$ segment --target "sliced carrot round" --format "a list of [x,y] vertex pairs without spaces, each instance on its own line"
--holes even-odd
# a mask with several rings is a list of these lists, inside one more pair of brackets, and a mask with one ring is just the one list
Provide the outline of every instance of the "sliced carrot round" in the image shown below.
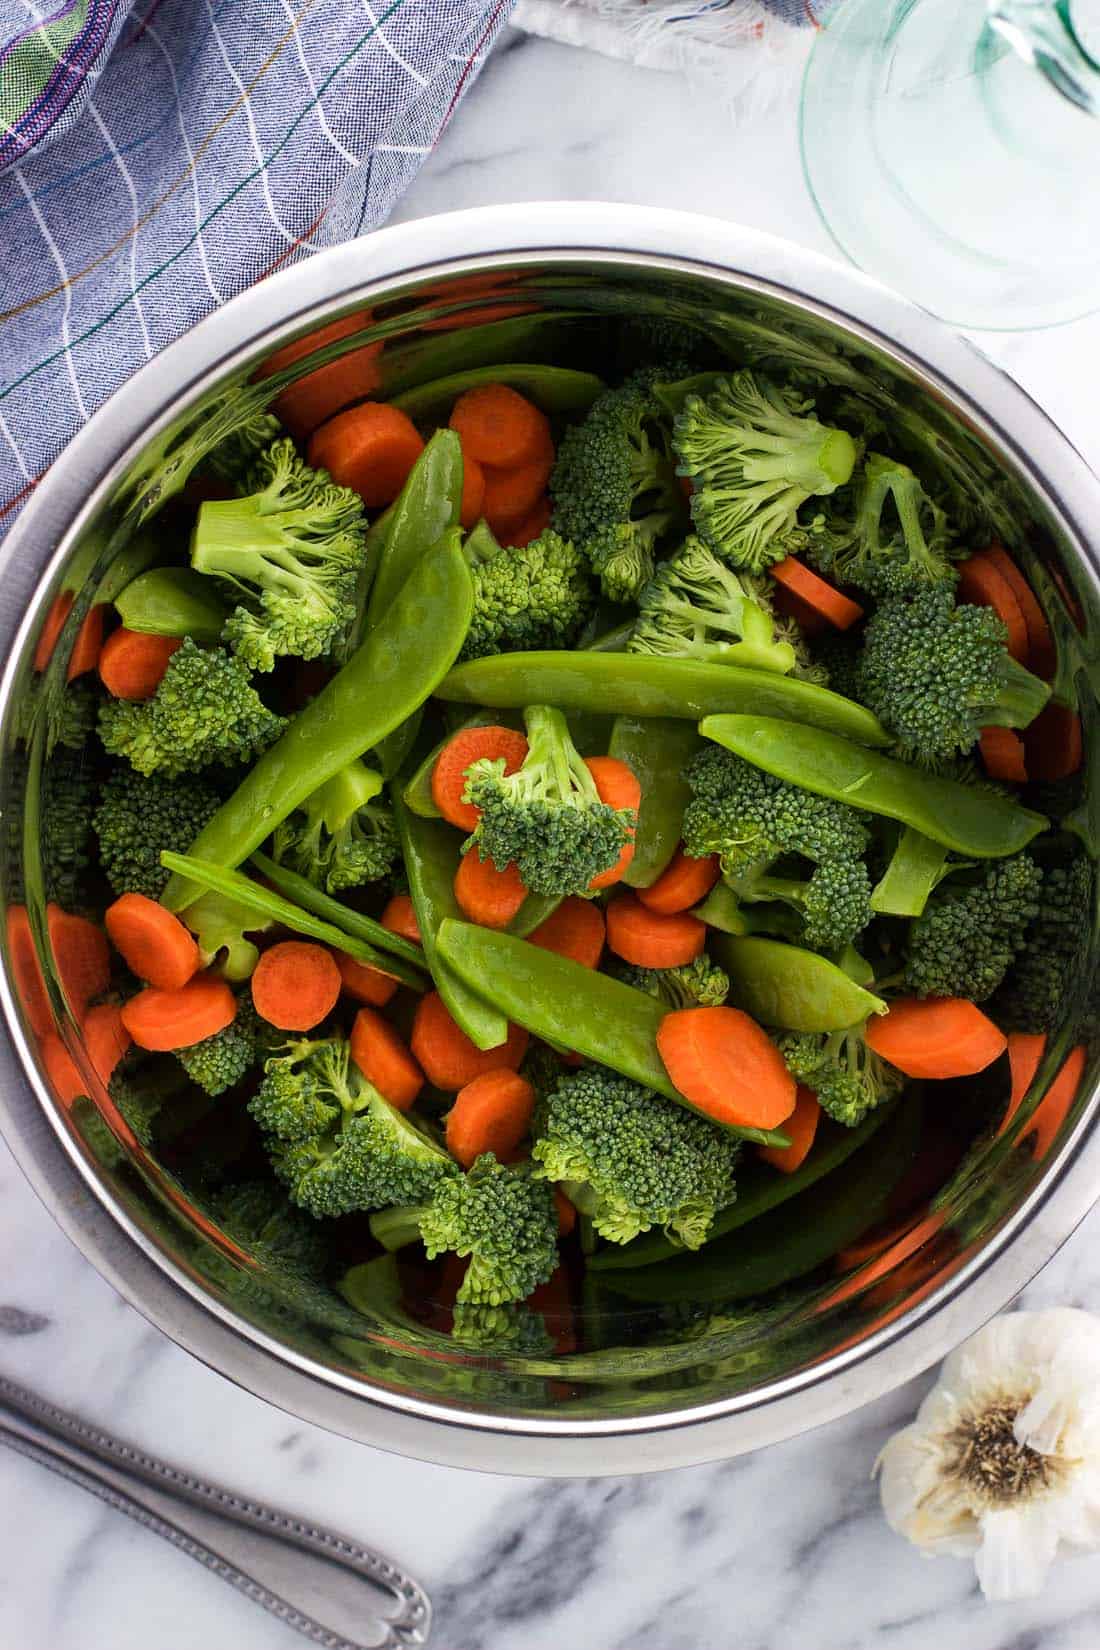
[[506,544],[514,533],[536,508],[545,490],[554,462],[554,445],[547,439],[546,447],[539,456],[511,469],[500,469],[484,464],[485,488],[483,507],[485,517],[500,543]]
[[142,894],[127,891],[106,909],[104,921],[110,939],[133,973],[139,978],[164,990],[178,990],[199,970],[200,954],[194,937],[181,921],[158,902]]
[[1073,709],[1052,699],[1023,733],[1026,765],[1029,778],[1036,781],[1053,782],[1069,777],[1080,770],[1083,760],[1083,730],[1080,716]]
[[402,1112],[410,1108],[423,1085],[424,1075],[414,1057],[393,1026],[372,1007],[363,1007],[357,1013],[350,1040],[351,1056],[360,1071],[385,1099]]
[[979,741],[979,749],[983,765],[988,775],[999,781],[1021,784],[1027,783],[1026,755],[1024,742],[1014,730],[998,726],[991,726],[982,729]]
[[321,945],[304,941],[282,941],[261,954],[251,980],[253,1003],[260,1017],[282,1030],[308,1030],[319,1024],[335,1007],[341,988],[340,972],[333,955]]
[[225,981],[208,972],[194,977],[178,991],[165,991],[155,987],[148,987],[122,1005],[121,1016],[124,1027],[139,1047],[160,1052],[189,1047],[221,1031],[232,1022],[236,1014],[236,1001],[232,991]]
[[991,561],[979,554],[958,563],[959,580],[957,588],[957,600],[963,604],[991,607],[1006,626],[1008,652],[1015,661],[1026,664],[1029,654],[1029,638],[1025,617],[1011,585]]
[[994,541],[980,554],[991,562],[1012,589],[1024,618],[1028,636],[1029,655],[1026,661],[1028,668],[1045,680],[1051,679],[1056,671],[1057,655],[1051,631],[1043,611],[1028,581],[999,541]]
[[865,617],[863,608],[792,555],[770,568],[773,578],[829,624],[841,631],[849,629]]
[[907,998],[895,1000],[885,1016],[870,1019],[864,1034],[868,1047],[910,1077],[934,1080],[972,1075],[986,1068],[1006,1050],[1006,1035],[973,1003],[961,998]]
[[420,999],[415,1015],[411,1040],[412,1052],[433,1087],[448,1091],[457,1091],[483,1072],[504,1068],[517,1070],[529,1044],[529,1033],[523,1028],[510,1023],[505,1042],[494,1049],[480,1050],[465,1034],[451,1016],[438,992],[430,992]]
[[501,1163],[510,1160],[529,1130],[536,1100],[534,1087],[517,1072],[502,1067],[475,1077],[460,1090],[446,1120],[446,1145],[452,1156],[467,1169],[482,1153],[492,1152]]
[[467,783],[466,772],[474,762],[482,759],[503,760],[505,775],[518,771],[527,757],[529,747],[526,737],[516,730],[493,724],[459,730],[444,746],[433,767],[431,785],[433,802],[444,819],[467,833],[475,831],[481,811],[463,799]]
[[528,935],[530,943],[590,968],[595,968],[600,961],[605,941],[605,924],[602,912],[596,904],[579,896],[567,896],[548,918]]
[[398,989],[399,981],[392,976],[378,969],[362,963],[345,953],[337,951],[335,958],[341,979],[343,991],[358,1002],[380,1008],[390,1001]]
[[786,1147],[757,1145],[757,1155],[783,1173],[792,1174],[804,1163],[813,1145],[821,1116],[821,1108],[816,1095],[806,1087],[798,1086],[794,1110],[783,1122],[783,1132],[789,1136],[791,1143]]
[[509,386],[502,384],[488,384],[469,389],[457,399],[450,415],[449,425],[459,436],[464,450],[480,463],[503,469],[512,469],[540,457],[550,440],[550,425],[544,414],[527,399]]
[[369,507],[385,507],[397,497],[425,444],[405,412],[382,402],[364,402],[332,417],[316,431],[309,443],[308,460],[313,467],[327,470],[333,480],[357,492]]
[[481,859],[476,845],[461,856],[453,885],[455,898],[461,910],[470,921],[492,929],[506,928],[517,915],[528,894],[515,863],[499,870],[489,858]]
[[106,991],[110,978],[110,948],[106,935],[98,925],[78,914],[68,913],[53,902],[47,905],[47,926],[54,967],[76,1018],[82,1019],[90,1001]]
[[41,1058],[48,1084],[56,1100],[67,1108],[72,1106],[77,1099],[87,1094],[88,1086],[71,1055],[56,1031],[49,1031],[40,1041]]
[[756,1021],[739,1009],[722,1006],[676,1010],[666,1015],[657,1030],[657,1048],[673,1085],[690,1103],[714,1121],[725,1125],[767,1129],[778,1128],[795,1111],[797,1086],[776,1046]]
[[507,540],[508,547],[524,547],[538,538],[549,528],[552,517],[552,510],[549,497],[544,494],[530,513],[516,526],[512,528]]
[[117,1065],[129,1049],[132,1039],[122,1019],[121,1006],[113,1002],[90,1007],[83,1023],[82,1033],[89,1058],[98,1077],[104,1085],[108,1083]]
[[[629,810],[635,812],[640,808],[642,795],[640,784],[630,766],[621,760],[610,756],[598,756],[585,759],[585,765],[591,773],[600,801],[618,810]],[[635,852],[634,831],[632,827],[615,864],[592,878],[588,886],[592,890],[599,890],[613,885],[621,880],[632,861]]]
[[[379,359],[383,346],[381,340],[360,346],[326,365],[305,374],[282,391],[272,404],[272,410],[297,441],[305,441],[319,425],[342,409],[375,393],[382,381]],[[373,317],[369,310],[359,310],[277,350],[254,375],[262,379],[342,338],[358,333],[371,324]]]
[[382,912],[380,919],[382,926],[418,945],[422,943],[418,921],[412,899],[407,893],[400,892],[392,895]]
[[98,664],[103,645],[105,607],[101,604],[91,608],[80,625],[67,666],[66,679],[70,682],[82,675],[95,670]]
[[691,909],[706,897],[717,881],[720,874],[719,858],[716,854],[698,858],[687,855],[680,846],[665,870],[649,887],[637,889],[637,896],[647,908],[660,914],[670,914]]
[[136,702],[149,699],[156,693],[172,656],[182,644],[182,638],[136,632],[120,626],[107,640],[99,657],[98,670],[104,686],[114,697]]
[[463,451],[463,477],[460,507],[460,523],[465,530],[470,531],[482,517],[485,489],[485,479],[483,470],[477,460]]
[[706,924],[688,913],[660,914],[650,911],[632,894],[620,894],[609,905],[606,912],[607,940],[610,949],[626,961],[640,967],[664,968],[688,964],[701,954],[705,946]]

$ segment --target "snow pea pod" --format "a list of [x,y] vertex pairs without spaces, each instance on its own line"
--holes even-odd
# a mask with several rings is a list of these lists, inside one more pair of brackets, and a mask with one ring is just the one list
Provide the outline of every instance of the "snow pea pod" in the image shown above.
[[947,871],[948,850],[942,843],[936,842],[911,826],[905,826],[884,874],[872,892],[871,907],[876,912],[916,918],[921,915],[930,896]]
[[892,757],[862,749],[836,734],[817,732],[764,715],[708,715],[699,726],[702,734],[780,779],[864,811],[896,819],[957,853],[978,858],[998,858],[1019,852],[1050,823],[1011,799],[911,767]]
[[[423,703],[457,655],[465,638],[473,606],[472,580],[455,533],[421,559],[388,611],[357,651],[261,757],[191,845],[191,855],[217,865],[236,866],[251,855],[283,820],[333,774],[374,746]],[[170,910],[181,911],[195,896],[194,884],[175,874],[167,886],[162,901]]]
[[[717,1214],[706,1240],[708,1244],[744,1226],[808,1189],[845,1162],[878,1131],[895,1109],[896,1100],[876,1107],[856,1128],[847,1128],[824,1116],[812,1149],[800,1168],[787,1175],[757,1160],[737,1170],[737,1201]],[[661,1230],[653,1230],[625,1245],[605,1245],[587,1260],[587,1267],[601,1272],[648,1266],[684,1255],[684,1246],[672,1242]]]
[[752,935],[744,936],[716,935],[710,946],[711,956],[730,974],[730,1000],[765,1025],[798,1032],[826,1032],[854,1026],[874,1014],[886,1013],[886,1002],[855,982],[845,971],[821,955],[783,941]]
[[848,1161],[788,1203],[780,1205],[742,1229],[710,1242],[695,1254],[683,1253],[658,1267],[642,1267],[607,1275],[606,1284],[629,1299],[657,1304],[734,1302],[761,1295],[814,1271],[876,1223],[885,1214],[890,1195],[911,1164],[919,1142],[922,1114],[919,1096],[910,1095],[891,1113],[871,1152],[853,1154]]
[[561,897],[529,893],[520,909],[507,928],[506,932],[525,939],[530,934],[553,914],[561,903]]
[[737,896],[726,882],[719,880],[701,903],[695,907],[692,914],[710,926],[725,934],[739,936],[751,932],[750,924]]
[[457,435],[444,429],[431,438],[415,464],[389,518],[366,613],[365,627],[368,632],[378,625],[423,555],[458,525],[462,486],[462,453]]
[[619,715],[613,725],[608,754],[627,763],[640,783],[642,795],[635,835],[635,853],[623,880],[632,887],[649,887],[667,866],[679,844],[683,814],[692,793],[683,778],[683,769],[703,744],[695,728],[685,720],[665,717],[647,718]]
[[416,422],[435,423],[445,420],[459,396],[471,389],[492,384],[505,384],[524,396],[548,414],[584,413],[605,388],[604,382],[592,373],[535,363],[506,362],[491,366],[478,366],[421,384],[389,399]]
[[[434,331],[428,336],[389,345],[378,360],[384,377],[380,398],[390,400],[414,387],[474,368],[544,355],[549,359],[560,358],[563,344],[568,342],[569,322],[586,318],[583,311],[528,309],[532,301],[517,287],[484,297],[463,299],[461,308],[451,307],[449,311],[454,317],[454,331]],[[483,307],[502,308],[514,303],[519,312],[496,321],[464,325],[464,311]],[[438,320],[447,295],[440,293],[431,317]],[[408,315],[398,325],[409,325]]]
[[217,643],[228,615],[212,579],[189,568],[161,567],[148,570],[135,579],[117,596],[114,604],[124,627],[132,631],[174,637],[190,636],[198,642]]
[[[657,1049],[656,1032],[668,1008],[646,993],[515,937],[461,921],[447,920],[439,930],[438,949],[445,962],[474,990],[481,993],[510,1019],[557,1046],[572,1049],[687,1107],[689,1103],[671,1082]],[[732,1133],[762,1143],[784,1139],[781,1132],[734,1128]]]
[[392,787],[395,819],[401,844],[410,893],[419,926],[424,955],[443,1001],[457,1024],[480,1049],[490,1049],[506,1042],[508,1027],[503,1012],[475,992],[441,954],[439,947],[439,933],[447,919],[461,916],[452,888],[458,857],[458,840],[453,829],[440,820],[420,819],[407,808],[396,788]]
[[682,659],[597,651],[537,651],[497,655],[463,663],[448,673],[436,691],[441,699],[501,708],[521,708],[532,703],[548,703],[564,711],[589,710],[646,717],[663,716],[698,720],[718,712],[748,712],[780,718],[846,736],[860,744],[884,746],[891,742],[887,732],[869,710],[827,689],[772,672]]

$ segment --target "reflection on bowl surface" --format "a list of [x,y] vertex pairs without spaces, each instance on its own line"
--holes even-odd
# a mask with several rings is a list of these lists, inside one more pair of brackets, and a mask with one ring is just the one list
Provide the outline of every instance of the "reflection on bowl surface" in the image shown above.
[[[148,402],[159,422],[94,491],[54,503],[50,530],[63,551],[45,578],[9,676],[3,728],[3,895],[8,913],[6,966],[14,1016],[53,1126],[32,1148],[71,1170],[58,1138],[94,1190],[96,1215],[143,1271],[131,1280],[116,1253],[109,1268],[140,1306],[215,1364],[282,1403],[370,1441],[472,1464],[536,1470],[628,1470],[740,1450],[852,1405],[937,1355],[934,1340],[798,1420],[798,1387],[839,1379],[838,1368],[894,1337],[965,1282],[955,1336],[1001,1305],[1012,1285],[978,1301],[980,1275],[1009,1230],[1025,1224],[1092,1101],[1092,1064],[1043,1104],[1070,1047],[1094,963],[1092,925],[1084,920],[1062,1015],[1024,1102],[1004,1126],[1012,1090],[1007,1059],[959,1082],[913,1082],[856,1144],[830,1124],[814,1150],[829,1164],[786,1204],[722,1235],[701,1253],[633,1267],[586,1267],[578,1245],[527,1309],[502,1315],[488,1352],[453,1314],[461,1268],[413,1249],[381,1254],[360,1214],[306,1230],[288,1224],[261,1198],[233,1207],[224,1186],[264,1173],[262,1146],[239,1093],[213,1100],[191,1085],[172,1055],[148,1055],[106,1092],[65,1000],[64,946],[46,908],[101,911],[111,897],[88,824],[104,765],[89,677],[78,674],[82,647],[109,604],[149,565],[184,561],[193,503],[220,486],[206,458],[243,422],[273,410],[300,441],[325,418],[364,399],[397,400],[424,431],[447,418],[454,375],[504,366],[536,395],[542,366],[571,370],[541,382],[558,428],[584,374],[613,380],[643,363],[695,370],[746,365],[795,382],[826,416],[893,444],[979,549],[996,538],[1010,550],[1043,606],[1057,655],[1055,692],[1081,720],[1085,756],[1079,773],[1030,787],[1028,800],[1076,832],[1092,911],[1090,865],[1097,814],[1091,748],[1098,613],[1093,571],[1064,502],[1013,448],[1014,420],[1039,417],[1009,385],[1002,404],[972,409],[966,392],[851,316],[855,298],[873,308],[874,294],[855,285],[833,310],[813,265],[806,296],[768,278],[769,247],[754,278],[658,250],[602,253],[583,235],[577,248],[492,256],[441,235],[441,244],[476,253],[475,266],[349,282],[346,260],[330,294],[251,321],[248,298],[236,304],[238,357],[194,385],[175,357],[179,394]],[[700,1436],[632,1455],[631,1436],[670,1433],[696,1420]],[[475,1443],[453,1446],[447,1420],[478,1429]],[[760,1173],[745,1166],[742,1199],[760,1196]],[[401,1412],[417,1424],[388,1436],[386,1417]],[[12,1101],[12,1144],[31,1132]],[[590,1455],[566,1449],[562,1434],[591,1439]],[[143,1280],[156,1273],[167,1279],[154,1304]],[[789,1410],[772,1424],[758,1417],[782,1399]]]

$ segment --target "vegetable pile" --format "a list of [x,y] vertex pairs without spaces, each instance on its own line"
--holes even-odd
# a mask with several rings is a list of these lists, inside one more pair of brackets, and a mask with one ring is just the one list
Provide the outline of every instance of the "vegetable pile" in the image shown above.
[[[175,449],[142,479],[141,520],[174,496],[162,539],[130,554],[130,575],[85,616],[65,667],[53,660],[75,596],[58,597],[35,656],[46,828],[40,880],[56,979],[41,973],[31,901],[8,908],[8,948],[26,1017],[60,1101],[99,1113],[99,1136],[153,1148],[245,1247],[292,1257],[326,1250],[359,1308],[379,1254],[445,1261],[455,1335],[485,1350],[540,1344],[518,1320],[555,1287],[568,1301],[584,1269],[635,1299],[658,1299],[696,1250],[720,1262],[731,1299],[811,1271],[880,1218],[915,1151],[917,1104],[935,1111],[934,1084],[989,1071],[1008,1054],[1000,1128],[1008,1128],[1055,1034],[1072,1021],[1076,1044],[1029,1126],[1045,1150],[1074,1101],[1090,1029],[1091,859],[1049,796],[1081,767],[1081,726],[1044,610],[1018,559],[844,402],[751,368],[694,372],[651,366],[607,387],[590,374],[523,363],[479,369],[383,402],[374,345],[277,391],[273,418],[249,389],[186,461]],[[59,994],[83,1035],[71,1048],[54,1027]],[[197,1170],[177,1146],[198,1136]],[[787,1240],[813,1225],[818,1247]]]

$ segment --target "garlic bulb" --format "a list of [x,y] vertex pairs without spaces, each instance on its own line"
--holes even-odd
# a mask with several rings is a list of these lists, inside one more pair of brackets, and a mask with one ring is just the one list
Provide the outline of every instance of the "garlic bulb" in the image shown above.
[[1081,1310],[1056,1309],[1005,1315],[990,1322],[945,1361],[938,1382],[921,1405],[916,1420],[889,1440],[877,1461],[883,1507],[890,1526],[930,1555],[973,1556],[982,1591],[989,1600],[1015,1599],[1037,1595],[1059,1546],[1079,1550],[1100,1546],[1100,1320]]

